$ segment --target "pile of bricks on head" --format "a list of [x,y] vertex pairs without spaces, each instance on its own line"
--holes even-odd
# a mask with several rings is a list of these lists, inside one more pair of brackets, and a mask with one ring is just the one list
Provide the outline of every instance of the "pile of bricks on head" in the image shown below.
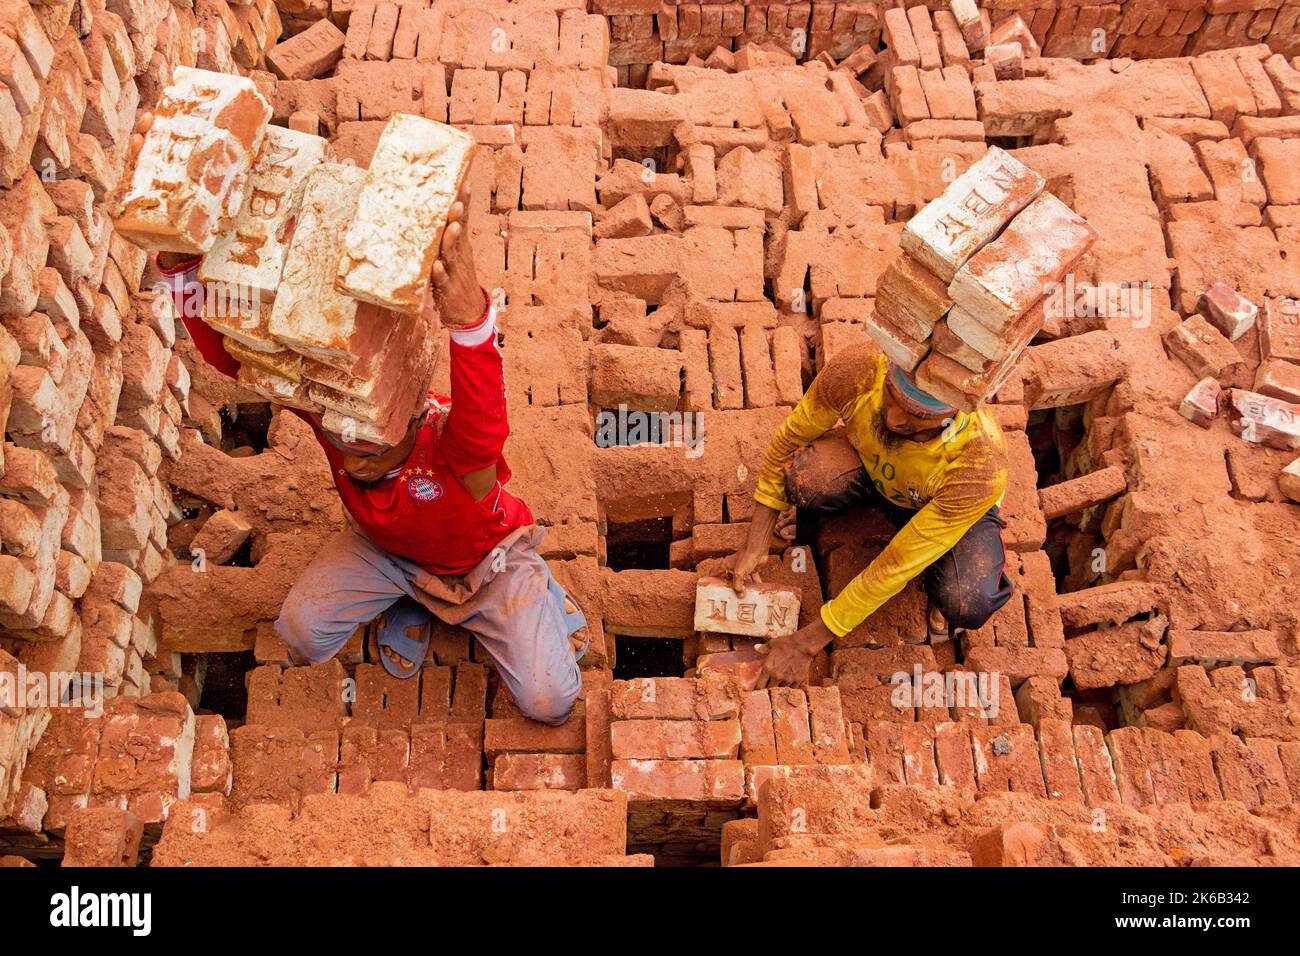
[[[95,0],[0,3],[0,726],[0,865],[60,857],[67,865],[452,864],[1158,865],[1300,861],[1300,559],[1293,544],[1300,426],[1300,6],[1269,0],[1075,5],[863,2],[663,4],[660,0],[442,0],[401,4],[360,0]],[[467,630],[437,625],[418,676],[400,682],[381,667],[373,622],[324,665],[295,667],[271,627],[288,589],[344,519],[321,454],[296,416],[270,413],[266,400],[321,413],[326,427],[360,438],[390,437],[445,361],[422,296],[446,208],[462,181],[471,185],[467,227],[480,280],[499,302],[510,418],[511,487],[548,528],[541,554],[585,610],[593,633],[573,714],[555,728],[525,719]],[[983,627],[931,644],[918,580],[813,659],[808,687],[755,689],[763,641],[807,624],[887,546],[895,531],[870,510],[829,519],[807,544],[774,543],[757,590],[736,596],[727,563],[748,535],[762,450],[821,368],[851,351],[886,355],[949,405],[987,408],[1008,447],[1003,539],[1012,597]],[[214,375],[194,352],[148,250],[204,257],[189,298],[242,364],[237,384]],[[677,423],[667,436],[603,437],[599,423],[615,409]],[[1106,293],[1142,287],[1145,310],[1120,314]],[[128,154],[139,109],[157,117],[137,160]],[[708,441],[673,444],[697,412]]]
[[206,322],[223,334],[228,351],[241,363],[239,382],[276,403],[321,414],[322,427],[344,436],[393,445],[401,438],[432,377],[439,343],[425,306],[448,215],[468,172],[473,142],[465,133],[419,116],[395,113],[381,136],[368,170],[333,162],[329,142],[312,133],[269,125],[271,106],[247,78],[180,67],[157,105],[158,114],[131,169],[114,222],[120,234],[150,250],[203,256],[194,293]]
[[993,396],[1013,371],[1023,351],[1042,328],[1051,293],[1097,237],[1094,230],[1055,196],[1043,192],[1044,179],[998,148],[992,148],[906,225],[902,235],[903,253],[890,264],[880,280],[868,331],[890,360],[914,376],[928,393],[963,411],[972,411]]

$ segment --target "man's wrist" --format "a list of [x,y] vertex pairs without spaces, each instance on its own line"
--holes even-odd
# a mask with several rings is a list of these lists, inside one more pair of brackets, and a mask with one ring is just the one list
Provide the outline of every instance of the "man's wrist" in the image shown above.
[[484,319],[490,309],[491,300],[485,288],[475,287],[473,291],[460,294],[453,300],[444,302],[442,317],[444,324],[455,327],[475,326]]
[[819,616],[814,616],[813,620],[804,628],[797,632],[804,650],[808,653],[815,654],[820,652],[835,639],[835,634],[826,625]]

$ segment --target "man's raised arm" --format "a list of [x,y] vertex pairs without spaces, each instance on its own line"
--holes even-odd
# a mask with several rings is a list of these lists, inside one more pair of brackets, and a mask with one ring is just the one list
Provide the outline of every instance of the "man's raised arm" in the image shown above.
[[468,183],[450,210],[440,252],[432,273],[432,300],[450,336],[451,411],[439,441],[448,462],[476,500],[484,498],[497,483],[497,464],[509,432],[506,410],[503,358],[496,341],[496,307],[478,281],[467,227]]
[[174,253],[157,253],[154,264],[162,276],[165,291],[170,294],[176,315],[179,316],[196,348],[207,363],[227,377],[237,378],[240,363],[229,354],[224,344],[223,335],[209,326],[203,318],[205,292],[198,278],[198,268],[202,261],[202,257],[188,257]]

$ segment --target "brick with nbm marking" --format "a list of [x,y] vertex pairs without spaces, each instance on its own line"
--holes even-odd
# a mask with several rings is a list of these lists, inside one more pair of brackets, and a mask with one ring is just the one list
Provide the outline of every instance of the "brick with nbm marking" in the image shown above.
[[795,591],[762,584],[748,588],[743,594],[737,594],[728,581],[719,578],[701,577],[697,583],[694,625],[695,630],[758,637],[774,637],[787,635],[797,630],[800,594]]

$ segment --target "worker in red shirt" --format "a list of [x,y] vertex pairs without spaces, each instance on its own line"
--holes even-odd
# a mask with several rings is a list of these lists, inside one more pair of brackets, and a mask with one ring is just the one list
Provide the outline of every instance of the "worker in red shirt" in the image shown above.
[[[385,447],[325,432],[316,415],[294,410],[310,424],[326,455],[334,483],[353,522],[328,540],[288,593],[275,627],[296,663],[317,664],[334,657],[359,626],[381,616],[378,639],[383,667],[398,678],[417,674],[427,653],[433,616],[471,631],[490,658],[523,714],[551,725],[565,722],[581,687],[577,662],[590,640],[582,610],[555,580],[536,549],[544,536],[525,503],[505,490],[511,474],[502,452],[508,433],[502,356],[496,340],[496,309],[477,279],[465,219],[468,190],[451,209],[427,302],[449,329],[451,397],[431,394],[398,445]],[[227,375],[236,375],[239,363],[226,352],[221,335],[203,322],[197,259],[161,253],[157,263],[192,340],[206,361]],[[138,149],[153,117],[144,113],[137,124],[132,147]]]

